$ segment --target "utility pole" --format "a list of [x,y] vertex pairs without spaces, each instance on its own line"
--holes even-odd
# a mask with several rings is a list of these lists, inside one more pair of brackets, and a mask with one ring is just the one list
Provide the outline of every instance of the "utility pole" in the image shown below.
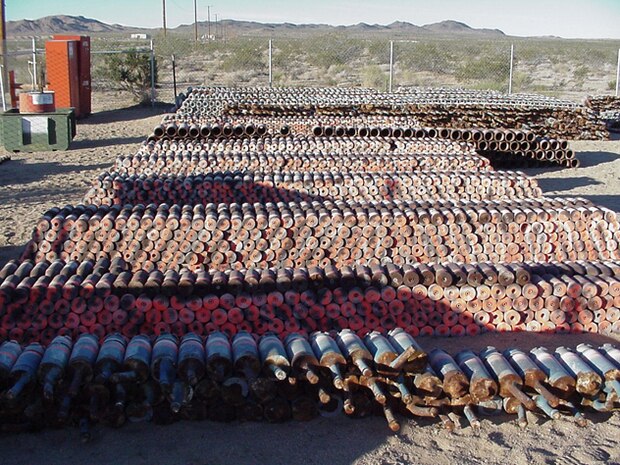
[[197,43],[198,39],[198,31],[197,12],[197,0],[194,0],[194,16],[195,34],[195,40]]
[[[1,63],[0,78],[2,81],[3,89],[5,83],[8,83],[8,75],[7,56],[6,35],[5,12],[5,0],[0,0],[0,40],[2,41],[1,46]],[[6,102],[5,101],[4,91],[2,97],[2,102]]]
[[167,34],[166,19],[166,0],[163,0],[163,26],[164,36],[168,35]]
[[218,14],[215,14],[215,37],[217,40],[218,30]]
[[211,5],[209,5],[207,6],[208,10],[208,40],[212,39],[211,38],[211,28],[210,11]]

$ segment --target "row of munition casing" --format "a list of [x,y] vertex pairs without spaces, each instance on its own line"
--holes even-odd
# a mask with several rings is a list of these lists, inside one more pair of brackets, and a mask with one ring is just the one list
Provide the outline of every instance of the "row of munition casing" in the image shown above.
[[[404,117],[385,117],[381,116],[353,117],[341,116],[337,117],[307,118],[259,116],[209,119],[197,118],[189,114],[175,114],[165,115],[161,123],[155,127],[148,139],[157,140],[163,138],[216,138],[221,136],[227,138],[247,136],[263,137],[268,135],[313,134],[312,130],[319,124],[329,124],[329,122],[337,122],[337,126],[315,135],[336,136],[377,136],[381,135],[388,136],[392,135],[392,130],[380,130],[379,127],[407,127],[418,126],[416,119]],[[409,128],[406,133],[401,129],[400,136],[411,137],[415,134]],[[364,131],[359,129],[365,127]]]
[[547,167],[554,164],[570,168],[576,168],[580,166],[580,161],[575,157],[575,153],[571,150],[545,151],[541,150],[533,151],[526,151],[518,150],[514,152],[505,151],[499,150],[480,150],[480,155],[490,160],[490,164],[496,169],[534,168]]
[[477,155],[471,145],[447,141],[425,140],[398,141],[393,144],[385,139],[364,140],[360,139],[330,141],[324,138],[296,138],[291,137],[259,140],[247,139],[234,144],[230,141],[207,141],[177,142],[161,141],[146,145],[134,155],[118,156],[114,169],[122,174],[196,174],[232,170],[253,170],[265,172],[316,171],[344,168],[348,171],[362,171],[398,170],[407,171],[427,168],[438,169],[489,169],[488,159]]
[[[310,110],[314,107],[328,110],[334,107],[353,109],[355,104],[363,109],[399,107],[407,103],[443,103],[462,104],[466,103],[503,105],[508,106],[521,106],[541,108],[576,108],[580,105],[572,101],[536,94],[507,94],[494,91],[474,90],[458,88],[418,87],[398,87],[394,93],[388,93],[368,88],[324,87],[315,88],[283,87],[233,87],[202,86],[204,87],[188,88],[187,93],[183,94],[183,101],[189,103],[198,103],[207,102],[211,103],[222,102],[226,104],[246,102],[259,106],[275,105],[280,106],[296,106]],[[210,111],[209,107],[200,106],[200,111]]]
[[380,137],[400,139],[419,138],[425,137],[458,140],[524,142],[532,142],[538,138],[535,132],[525,129],[489,129],[465,128],[423,127],[410,119],[397,117],[379,117],[375,116],[366,118],[357,117],[327,116],[316,117],[312,116],[264,116],[256,115],[231,117],[227,120],[195,117],[191,115],[170,114],[164,116],[161,123],[152,130],[151,140],[168,139],[227,138],[233,139],[251,137],[255,138],[281,136],[348,137]]
[[276,89],[259,87],[253,88],[228,88],[204,87],[191,89],[183,97],[183,103],[177,112],[195,114],[218,115],[223,112],[245,114],[259,112],[281,113],[290,109],[297,114],[302,112],[306,114],[396,114],[409,104],[416,105],[434,104],[438,105],[490,107],[506,111],[522,109],[538,110],[543,109],[565,109],[581,111],[582,107],[574,102],[533,94],[502,94],[497,92],[479,91],[472,92],[464,89],[410,88],[401,88],[395,93],[387,93],[369,89],[325,88],[280,88]]
[[315,332],[307,339],[299,334],[291,334],[283,341],[270,333],[257,339],[245,332],[238,333],[231,341],[223,333],[211,332],[206,339],[191,333],[179,340],[171,334],[163,334],[154,339],[141,335],[128,340],[119,334],[109,334],[101,344],[93,335],[84,334],[75,341],[59,335],[45,349],[37,343],[22,347],[11,340],[0,345],[0,407],[2,428],[38,428],[66,423],[69,418],[75,418],[87,436],[90,421],[99,421],[119,427],[128,419],[166,423],[183,411],[192,419],[284,421],[292,417],[306,420],[316,416],[322,404],[326,413],[345,413],[352,416],[366,416],[378,407],[383,413],[391,430],[398,431],[401,426],[393,412],[406,412],[408,416],[439,417],[449,430],[455,426],[446,414],[450,410],[463,413],[473,429],[481,428],[475,410],[503,410],[510,414],[518,413],[520,426],[524,426],[525,409],[536,411],[553,419],[560,419],[560,409],[567,411],[582,427],[587,424],[582,408],[608,412],[618,406],[620,393],[620,351],[608,343],[598,349],[582,343],[574,350],[559,346],[554,354],[540,346],[529,353],[511,347],[502,352],[492,347],[484,348],[479,354],[465,349],[452,358],[446,351],[435,349],[427,354],[407,332],[397,328],[385,335],[373,330],[361,338],[348,329],[333,333]]
[[507,200],[511,198],[535,198],[543,195],[535,180],[519,172],[437,171],[359,173],[337,172],[265,174],[236,171],[185,176],[125,176],[118,173],[104,173],[96,179],[84,199],[85,204],[102,205],[137,203],[160,203],[190,205],[213,203],[276,202],[329,199],[352,200],[414,200],[420,198],[458,198],[462,200]]
[[596,113],[599,119],[605,123],[610,130],[616,131],[620,130],[620,98],[616,96],[608,96],[600,95],[598,96],[590,96],[585,100],[585,105]]
[[51,209],[39,221],[22,256],[38,260],[99,258],[120,256],[134,263],[134,269],[178,269],[184,266],[207,266],[214,269],[284,266],[313,266],[392,263],[441,262],[528,261],[618,259],[618,222],[615,212],[592,204],[583,198],[535,198],[508,201],[454,201],[443,199],[425,202],[397,201],[322,201],[278,203],[184,205],[71,206]]
[[[501,352],[494,347],[486,347],[478,354],[468,349],[462,350],[453,357],[442,349],[435,349],[429,353],[430,366],[442,378],[442,389],[446,396],[447,405],[478,406],[494,405],[510,414],[518,414],[518,424],[523,427],[527,425],[525,410],[537,410],[551,419],[560,419],[562,412],[569,413],[581,427],[588,424],[581,410],[585,408],[606,412],[617,408],[620,403],[620,350],[608,343],[597,349],[583,342],[574,350],[559,346],[554,353],[543,347],[534,348],[529,353],[516,348],[509,348]],[[427,405],[438,405],[431,398]],[[479,421],[471,425],[479,428]]]
[[[151,139],[158,140],[164,137],[173,138],[194,138],[214,136],[219,137],[223,129],[228,128],[228,133],[236,137],[249,137],[255,134],[255,128],[262,128],[261,137],[267,134],[278,134],[299,136],[330,137],[380,137],[388,139],[434,138],[473,142],[478,151],[505,154],[505,158],[513,161],[514,156],[545,162],[577,167],[577,162],[572,151],[568,149],[568,141],[536,137],[535,133],[529,130],[422,128],[402,127],[396,122],[392,122],[388,119],[378,126],[347,126],[338,118],[328,121],[318,120],[314,118],[300,121],[286,117],[257,119],[256,117],[240,118],[231,124],[224,124],[200,122],[200,126],[193,122],[190,134],[186,131],[187,123],[178,124],[173,122],[157,126]],[[330,121],[341,125],[329,126]],[[179,128],[183,128],[182,134]]]
[[469,103],[507,105],[536,107],[539,108],[575,108],[580,105],[573,101],[566,99],[561,99],[533,93],[518,93],[508,94],[497,91],[487,90],[477,90],[458,88],[454,88],[406,86],[399,86],[395,91],[396,94],[405,94],[417,103],[439,103],[462,104]]
[[[204,92],[194,90],[176,115],[220,117],[222,113],[234,116],[258,114],[312,115],[326,113],[335,108],[338,114],[352,113],[365,114],[410,115],[416,117],[423,126],[446,126],[454,128],[471,127],[498,127],[508,129],[532,128],[539,135],[562,138],[606,139],[608,135],[605,127],[596,120],[594,113],[585,107],[556,100],[546,100],[531,96],[524,97],[520,103],[515,106],[511,96],[489,100],[483,97],[482,101],[460,96],[451,100],[449,92],[438,98],[436,93],[429,93],[430,99],[420,92],[396,94],[361,94],[323,97],[320,92],[313,97],[294,90],[270,95],[266,89],[257,89],[252,93],[248,92],[240,93],[226,89]],[[349,109],[345,106],[346,102],[350,103]],[[201,101],[197,105],[193,100]]]
[[[454,128],[435,126],[423,126],[407,124],[406,120],[388,117],[372,119],[368,122],[339,116],[327,117],[286,117],[272,116],[268,117],[246,116],[239,116],[229,122],[223,123],[218,120],[210,119],[198,120],[190,115],[184,116],[173,114],[164,116],[162,123],[154,129],[153,134],[157,140],[165,136],[169,139],[203,138],[210,139],[226,138],[269,137],[310,136],[332,138],[383,138],[406,139],[435,138],[468,141],[523,142],[533,142],[537,139],[546,139],[529,130],[502,129]],[[195,131],[191,137],[186,133],[184,119],[193,120],[201,130],[197,135]],[[183,125],[183,134],[177,133]]]
[[[584,107],[573,109],[556,109],[552,108],[538,109],[507,109],[500,106],[461,105],[439,104],[413,104],[391,108],[379,107],[370,110],[389,118],[408,116],[417,121],[420,126],[435,127],[446,127],[454,129],[465,129],[473,127],[488,127],[519,130],[528,129],[541,136],[563,139],[603,140],[608,139],[609,134],[603,122],[599,120],[594,112]],[[249,108],[245,104],[232,106],[226,113],[228,118],[234,118],[241,115],[257,115],[265,116],[265,112],[260,108],[255,110],[256,106]],[[296,115],[295,107],[288,106],[280,109],[274,108],[273,116],[280,114]],[[325,116],[315,116],[321,112],[316,111],[306,112],[306,116],[317,118]],[[191,113],[186,117],[192,119],[197,117]],[[297,114],[304,115],[304,110]]]
[[620,111],[620,99],[618,96],[604,95],[599,95],[595,96],[588,96],[585,101],[585,105],[594,110],[598,112],[609,110],[616,110]]
[[203,269],[193,272],[131,271],[131,264],[119,259],[97,261],[9,262],[0,273],[0,338],[48,343],[56,334],[94,333],[101,337],[111,332],[121,332],[127,336],[168,332],[181,336],[189,331],[202,335],[218,329],[232,336],[242,329],[259,335],[270,331],[283,336],[295,332],[349,328],[360,334],[376,329],[406,328],[410,334],[453,336],[491,331],[594,332],[614,334],[620,333],[620,267],[614,262],[578,262],[538,264],[504,264],[482,263],[468,265],[444,264],[394,266],[350,267],[254,269],[224,272]]
[[209,173],[237,170],[271,173],[336,171],[359,172],[438,170],[491,170],[489,159],[478,155],[412,154],[381,154],[337,155],[318,153],[269,153],[243,153],[218,153],[214,154],[200,153],[188,153],[137,155],[125,156],[118,159],[115,170],[122,174],[185,175]]
[[[517,129],[524,127],[532,128],[538,133],[553,137],[572,138],[607,138],[608,134],[603,126],[596,119],[594,113],[584,106],[555,100],[542,101],[532,96],[528,96],[519,104],[507,101],[510,97],[494,101],[439,97],[426,98],[420,95],[394,94],[382,94],[380,103],[374,96],[344,96],[350,102],[348,106],[339,101],[338,97],[330,96],[326,99],[319,96],[322,102],[311,102],[316,96],[310,96],[307,104],[299,104],[305,96],[292,94],[288,96],[267,94],[255,95],[229,93],[222,98],[215,93],[206,94],[193,93],[177,113],[192,115],[219,116],[223,113],[227,115],[319,115],[342,114],[373,114],[397,116],[408,115],[418,118],[423,125],[461,128],[465,124],[481,127],[499,127]],[[210,102],[206,114],[203,102]],[[202,102],[193,102],[191,97]]]
[[[352,131],[356,136],[361,135],[360,131],[364,129],[366,135],[371,134],[373,130],[382,137],[397,139],[411,137],[435,138],[466,142],[472,142],[477,152],[490,158],[493,166],[500,165],[504,167],[526,166],[534,161],[538,162],[536,167],[547,163],[564,165],[570,167],[578,167],[579,163],[573,151],[569,149],[568,141],[536,136],[534,132],[527,130],[497,129],[472,129],[468,128],[454,129],[438,127],[434,128],[404,128],[377,127],[372,129],[360,128]],[[329,127],[313,126],[313,134],[318,137],[325,135]],[[330,133],[334,135],[335,129],[331,128]]]
[[415,105],[409,110],[412,115],[416,117],[422,126],[448,127],[455,129],[474,127],[497,127],[520,130],[526,128],[540,136],[558,139],[581,140],[605,140],[609,139],[609,133],[605,127],[590,110],[583,107],[575,109],[524,109],[513,111],[507,111],[501,107],[482,107],[475,105],[449,105],[435,104],[433,105]]
[[222,153],[226,154],[247,152],[272,154],[277,153],[304,153],[345,155],[362,154],[367,153],[381,155],[403,155],[407,154],[430,155],[434,154],[457,155],[476,155],[475,147],[471,143],[426,137],[411,139],[399,139],[379,137],[320,137],[300,135],[267,137],[259,138],[238,138],[196,139],[150,141],[139,148],[136,155],[144,155],[153,153],[171,155],[184,152],[199,154],[203,152],[210,154]]
[[246,332],[239,332],[230,340],[224,333],[212,332],[206,338],[190,333],[179,340],[172,334],[162,334],[155,339],[145,335],[135,336],[129,340],[119,334],[109,334],[100,345],[98,338],[85,333],[74,341],[67,336],[56,336],[45,349],[38,342],[22,347],[14,341],[3,342],[0,350],[0,429],[18,427],[22,423],[42,422],[28,427],[41,427],[66,423],[72,416],[81,422],[102,421],[119,427],[127,418],[150,420],[158,403],[163,405],[158,414],[172,419],[184,410],[189,414],[223,420],[241,419],[279,422],[291,418],[310,419],[321,411],[337,413],[342,409],[349,415],[364,416],[372,413],[374,401],[382,409],[392,430],[399,429],[392,410],[396,406],[431,417],[437,409],[415,405],[412,391],[415,375],[422,376],[427,364],[427,355],[414,339],[403,330],[397,328],[385,335],[372,331],[362,339],[348,329],[335,333],[314,332],[307,338],[299,334],[290,334],[284,341],[269,333],[258,339]]

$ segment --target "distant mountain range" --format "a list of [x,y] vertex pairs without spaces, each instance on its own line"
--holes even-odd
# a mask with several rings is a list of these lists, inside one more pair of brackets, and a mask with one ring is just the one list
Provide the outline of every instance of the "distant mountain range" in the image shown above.
[[129,28],[125,26],[117,25],[110,25],[97,20],[80,16],[73,16],[62,15],[58,16],[49,16],[34,20],[6,21],[7,36],[40,35],[59,33],[113,33],[124,32],[137,28]]
[[[407,22],[397,21],[387,25],[382,25],[361,23],[348,26],[336,26],[321,24],[265,23],[246,21],[224,20],[219,23],[224,27],[228,37],[243,35],[269,35],[291,36],[303,34],[315,34],[346,33],[357,36],[368,35],[374,36],[379,35],[393,36],[408,35],[461,35],[491,37],[506,36],[503,32],[497,29],[475,29],[461,22],[449,20],[422,26],[418,26]],[[45,35],[56,33],[66,33],[95,34],[143,32],[155,31],[159,28],[147,29],[116,24],[111,25],[94,19],[81,16],[50,16],[34,20],[19,20],[6,22],[8,37],[22,36]],[[186,33],[193,32],[194,27],[193,23],[188,25],[182,25],[170,30],[174,32]],[[208,25],[206,20],[198,23],[202,35],[206,33]],[[211,26],[212,32],[216,29],[212,21]]]

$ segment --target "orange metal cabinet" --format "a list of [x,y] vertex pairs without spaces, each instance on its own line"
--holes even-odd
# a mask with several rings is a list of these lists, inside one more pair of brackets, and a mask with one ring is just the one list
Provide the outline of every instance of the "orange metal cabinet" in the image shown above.
[[91,51],[90,38],[89,36],[67,35],[53,35],[52,40],[78,41],[79,50],[78,67],[80,91],[80,114],[83,118],[91,113],[91,94],[92,90],[91,75]]
[[82,115],[80,111],[80,92],[78,66],[78,41],[60,41],[52,40],[46,42],[46,63],[48,86],[49,90],[53,90],[55,94],[56,108],[75,108],[75,113],[78,117]]

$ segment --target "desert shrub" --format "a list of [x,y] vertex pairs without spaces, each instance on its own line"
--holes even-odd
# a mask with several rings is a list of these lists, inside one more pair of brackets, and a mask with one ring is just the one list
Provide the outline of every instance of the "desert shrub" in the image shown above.
[[268,65],[266,56],[268,49],[267,41],[261,40],[255,40],[249,40],[239,41],[230,45],[220,65],[221,70],[227,72],[231,72],[243,70],[255,70],[263,72],[267,69]]
[[513,92],[525,92],[532,88],[534,81],[530,73],[522,72],[514,72],[513,77]]
[[587,66],[583,65],[580,65],[574,70],[573,74],[573,78],[578,82],[584,83],[590,72],[590,70]]
[[[107,56],[100,71],[101,77],[117,85],[122,89],[132,94],[137,102],[142,103],[150,102],[151,96],[151,63],[150,54],[133,50],[126,53],[121,53]],[[157,64],[154,59],[154,68],[155,82],[157,82]]]
[[509,61],[505,56],[495,55],[485,55],[472,58],[464,63],[460,64],[456,72],[456,76],[460,81],[482,80],[493,79],[501,82],[507,78],[509,74],[509,70],[510,66]]
[[409,43],[397,44],[395,52],[395,59],[401,67],[416,71],[427,71],[439,74],[445,74],[451,72],[454,67],[455,58],[452,51],[442,46],[442,43],[429,43],[421,42],[419,43]]
[[353,39],[343,39],[336,36],[325,36],[318,38],[312,42],[312,47],[309,51],[309,61],[319,67],[326,69],[334,65],[343,65],[351,63],[360,57],[364,51],[364,47],[361,41]]
[[361,75],[361,80],[364,87],[374,88],[380,90],[386,90],[386,82],[388,78],[387,74],[382,70],[380,66],[375,65],[363,68]]

